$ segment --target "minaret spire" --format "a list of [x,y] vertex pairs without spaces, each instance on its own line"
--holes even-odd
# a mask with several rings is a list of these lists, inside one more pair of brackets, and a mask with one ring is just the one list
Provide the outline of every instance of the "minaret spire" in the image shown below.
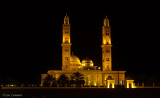
[[66,12],[66,15],[64,19],[64,24],[69,24],[69,17]]
[[109,20],[106,15],[106,18],[104,20],[104,26],[109,26]]

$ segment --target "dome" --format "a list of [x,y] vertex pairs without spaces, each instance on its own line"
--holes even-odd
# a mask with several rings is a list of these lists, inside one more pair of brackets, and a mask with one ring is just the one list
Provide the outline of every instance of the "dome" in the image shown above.
[[83,61],[82,59],[82,66],[93,66],[93,61],[91,59],[87,58],[86,57]]
[[70,61],[71,63],[75,63],[79,64],[80,62],[79,58],[77,56],[73,55],[70,56]]
[[81,61],[87,62],[88,61],[92,61],[92,60],[86,57],[86,58]]

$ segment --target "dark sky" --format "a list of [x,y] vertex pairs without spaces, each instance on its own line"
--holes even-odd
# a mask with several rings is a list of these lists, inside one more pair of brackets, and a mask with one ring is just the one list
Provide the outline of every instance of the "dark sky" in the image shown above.
[[63,18],[64,18],[66,11],[70,17],[71,29],[71,33],[72,51],[75,55],[79,57],[81,61],[86,57],[90,57],[97,66],[101,66],[102,64],[101,44],[102,40],[102,30],[103,20],[107,14],[110,21],[112,38],[112,54],[113,70],[126,70],[130,74],[145,74],[149,75],[160,74],[159,69],[159,60],[158,62],[159,54],[159,42],[159,33],[160,33],[158,29],[159,25],[159,13],[158,6],[150,2],[145,2],[141,3],[137,2],[131,2],[127,3],[121,2],[109,2],[97,3],[56,3],[42,4],[23,6],[13,6],[6,9],[6,19],[3,19],[7,22],[3,25],[7,26],[4,32],[4,36],[2,37],[2,41],[3,45],[1,49],[1,61],[0,76],[6,76],[15,77],[19,79],[24,78],[30,78],[40,77],[40,73],[46,73],[50,69],[61,69],[61,53],[62,31]]

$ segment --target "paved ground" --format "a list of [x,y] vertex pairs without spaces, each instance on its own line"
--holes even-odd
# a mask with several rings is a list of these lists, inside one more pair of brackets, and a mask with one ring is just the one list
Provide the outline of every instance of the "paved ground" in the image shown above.
[[49,88],[44,89],[45,88],[41,89],[0,89],[0,98],[160,98],[160,88],[143,88],[127,89],[123,88],[117,89],[97,88],[58,88],[60,89],[55,88],[47,89]]

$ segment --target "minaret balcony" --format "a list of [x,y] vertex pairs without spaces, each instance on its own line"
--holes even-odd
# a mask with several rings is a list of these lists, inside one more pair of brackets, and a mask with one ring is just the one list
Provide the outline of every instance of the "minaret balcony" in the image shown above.
[[109,46],[112,47],[112,45],[108,44],[109,45],[105,44],[102,44],[101,47],[107,46],[108,48]]
[[70,45],[72,45],[72,43],[62,43],[61,46]]

